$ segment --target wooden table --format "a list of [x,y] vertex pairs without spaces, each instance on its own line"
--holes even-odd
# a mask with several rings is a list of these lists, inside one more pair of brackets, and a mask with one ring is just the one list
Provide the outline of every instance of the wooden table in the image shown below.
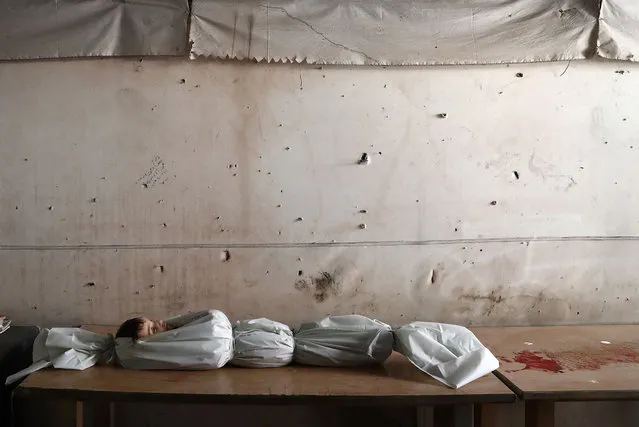
[[255,369],[228,367],[210,371],[145,371],[127,370],[112,366],[96,366],[83,371],[74,371],[50,369],[40,371],[26,378],[16,391],[19,397],[33,398],[50,397],[74,399],[78,402],[78,421],[82,421],[83,402],[149,401],[179,403],[281,404],[386,405],[408,405],[418,407],[443,405],[434,416],[458,426],[462,419],[473,425],[473,405],[513,402],[517,397],[492,373],[457,390],[450,389],[420,371],[398,353],[394,353],[384,365],[362,369],[342,368],[323,368],[294,365],[271,369]]
[[526,403],[526,426],[554,426],[554,401],[618,400],[639,400],[639,325],[610,325],[603,326],[506,327],[474,328],[473,333],[499,358],[501,366],[496,373]]

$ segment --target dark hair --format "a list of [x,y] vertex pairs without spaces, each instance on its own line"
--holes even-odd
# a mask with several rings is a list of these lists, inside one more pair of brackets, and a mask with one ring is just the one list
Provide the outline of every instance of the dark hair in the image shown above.
[[129,319],[122,323],[118,330],[116,334],[116,338],[130,338],[133,340],[139,339],[139,333],[142,329],[144,324],[144,320],[138,317],[136,318]]

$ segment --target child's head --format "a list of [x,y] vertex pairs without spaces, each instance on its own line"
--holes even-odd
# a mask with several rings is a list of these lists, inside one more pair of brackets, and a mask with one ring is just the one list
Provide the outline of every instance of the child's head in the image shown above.
[[169,330],[170,328],[163,320],[152,320],[142,317],[136,317],[138,318],[133,318],[126,321],[119,327],[115,338],[130,338],[133,340],[149,336]]

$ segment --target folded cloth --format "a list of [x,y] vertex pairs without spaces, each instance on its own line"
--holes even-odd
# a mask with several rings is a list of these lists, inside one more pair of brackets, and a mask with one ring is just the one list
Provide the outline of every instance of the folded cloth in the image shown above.
[[112,335],[102,335],[79,328],[54,328],[50,329],[44,328],[39,333],[34,342],[33,349],[33,365],[8,377],[5,384],[9,385],[21,379],[32,373],[49,366],[61,369],[83,370],[93,366],[97,363],[108,363],[113,359],[114,339]]
[[117,338],[115,348],[117,362],[124,368],[144,370],[161,369],[192,370],[205,370],[221,368],[233,357],[233,336],[232,327],[229,320],[225,314],[217,310],[207,310],[170,318],[165,321],[173,329],[135,340],[128,338]]
[[407,357],[417,368],[450,387],[458,388],[499,368],[499,362],[487,348],[483,346],[471,331],[461,326],[447,324],[426,322],[413,322],[395,330],[395,350]]
[[238,321],[233,328],[234,342],[234,355],[231,363],[237,366],[255,368],[279,367],[286,365],[292,361],[294,349],[294,338],[291,330],[287,325],[264,318]]
[[379,321],[358,315],[330,316],[316,322],[303,323],[295,333],[295,345],[294,360],[299,363],[318,366],[327,366],[348,367],[382,363],[392,354],[393,338],[391,327]]

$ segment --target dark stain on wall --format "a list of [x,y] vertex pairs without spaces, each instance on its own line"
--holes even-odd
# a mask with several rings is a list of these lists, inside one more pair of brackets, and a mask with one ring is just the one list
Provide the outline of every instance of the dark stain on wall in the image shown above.
[[490,316],[495,310],[498,305],[499,305],[506,300],[501,294],[502,288],[500,287],[493,290],[487,294],[462,294],[460,299],[469,300],[475,302],[479,301],[483,301],[487,303],[482,315]]
[[332,273],[324,271],[315,276],[297,280],[294,285],[296,290],[301,291],[310,290],[314,299],[318,303],[322,303],[332,295],[337,297],[341,292],[341,284],[338,278],[339,274],[337,270]]

